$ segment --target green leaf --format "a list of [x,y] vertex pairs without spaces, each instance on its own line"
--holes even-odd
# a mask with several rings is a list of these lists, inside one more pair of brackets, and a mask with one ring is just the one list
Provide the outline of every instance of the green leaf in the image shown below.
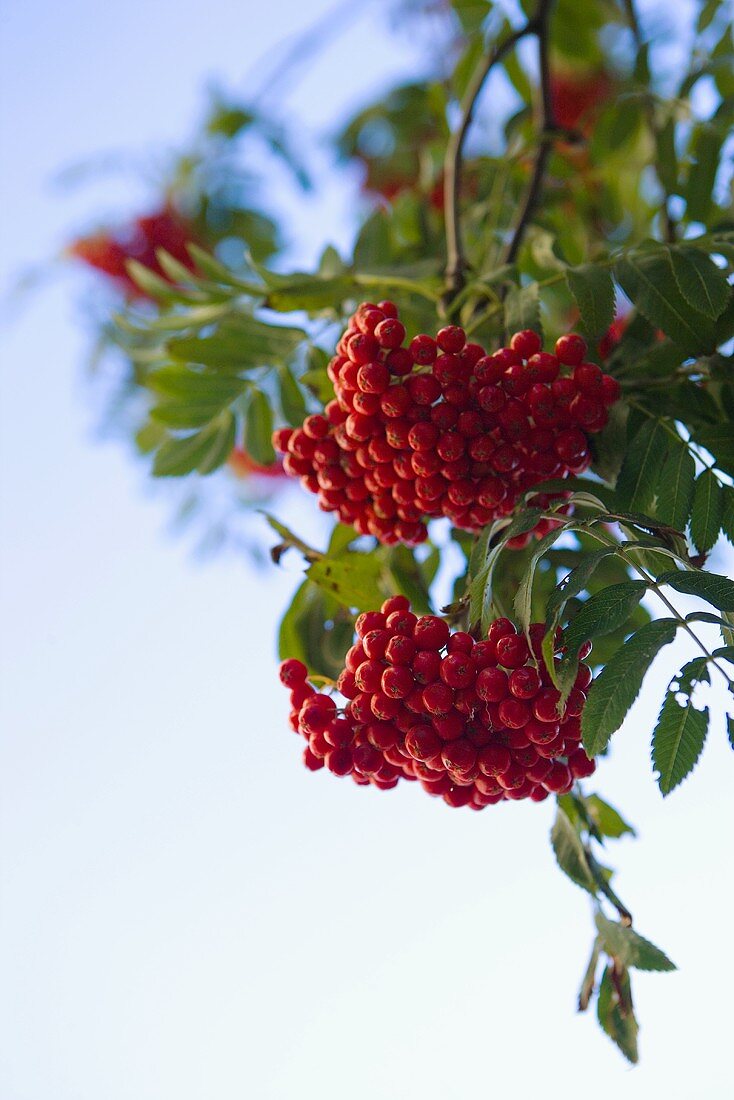
[[721,525],[723,533],[729,542],[734,546],[734,488],[727,486],[721,487],[723,505]]
[[643,580],[631,580],[612,585],[588,599],[583,605],[564,632],[564,642],[570,657],[575,657],[585,641],[610,633],[625,624],[633,611],[648,589],[648,583]]
[[723,612],[734,612],[734,582],[726,577],[708,571],[698,570],[676,570],[661,575],[657,579],[658,585],[666,585],[681,593],[696,596],[708,602]]
[[626,971],[617,977],[616,985],[612,978],[612,968],[606,967],[601,982],[597,1002],[597,1017],[602,1028],[619,1048],[622,1053],[632,1064],[636,1064],[639,1056],[637,1043],[638,1027],[632,1006],[629,976]]
[[582,716],[583,747],[589,756],[596,756],[605,749],[612,735],[620,726],[638,695],[644,678],[654,658],[663,647],[675,639],[677,620],[664,618],[648,623],[630,637],[608,662],[591,685]]
[[307,415],[306,404],[302,390],[288,368],[283,366],[278,372],[278,387],[280,408],[287,423],[292,426],[300,426]]
[[511,334],[523,330],[530,329],[542,335],[542,328],[540,314],[540,305],[538,285],[535,281],[521,287],[511,287],[505,299],[505,324],[507,331]]
[[386,549],[386,566],[398,592],[410,598],[412,609],[419,614],[431,614],[432,610],[428,585],[421,564],[417,562],[413,551],[405,545],[398,545]]
[[146,385],[155,392],[167,397],[195,403],[211,403],[223,406],[232,402],[245,390],[246,381],[236,378],[200,373],[180,367],[166,367],[150,372],[146,378]]
[[683,706],[678,701],[675,692],[668,692],[663,703],[653,735],[652,748],[653,765],[658,774],[658,786],[665,797],[692,771],[700,756],[708,730],[709,709],[698,710],[693,706],[691,696]]
[[656,495],[668,448],[668,435],[660,421],[647,419],[634,437],[625,458],[617,481],[616,492],[622,506],[632,511],[649,512]]
[[380,605],[386,594],[382,582],[383,567],[381,561],[373,554],[346,551],[336,557],[320,559],[310,565],[307,574],[310,580],[335,597],[344,607],[353,608],[362,611],[372,610]]
[[656,165],[658,175],[666,191],[672,195],[678,192],[678,160],[675,145],[675,119],[671,116],[666,121],[663,126],[656,130],[655,135],[657,156]]
[[590,337],[599,337],[609,328],[614,319],[615,301],[614,284],[609,270],[594,264],[586,264],[567,269],[566,276],[569,288],[578,306],[584,328]]
[[353,278],[347,274],[330,277],[302,273],[294,275],[287,281],[282,281],[268,290],[263,304],[268,308],[281,312],[291,312],[296,310],[313,311],[326,308],[337,309],[342,302],[354,294],[355,286]]
[[706,253],[694,248],[670,248],[671,264],[678,289],[692,308],[714,320],[722,314],[730,298],[730,290],[725,274]]
[[244,437],[244,445],[247,452],[256,462],[266,466],[275,463],[275,452],[271,440],[273,429],[273,418],[270,403],[262,391],[253,388],[250,395],[245,414]]
[[705,470],[696,480],[690,524],[691,537],[695,546],[700,553],[707,553],[717,541],[721,525],[723,503],[718,480],[711,470]]
[[538,541],[532,552],[524,574],[518,586],[514,602],[514,609],[519,623],[525,631],[529,630],[532,619],[532,601],[533,583],[537,566],[549,548],[557,541],[558,535],[556,530],[551,530]]
[[618,960],[626,967],[631,967],[645,971],[665,972],[676,971],[676,967],[663,951],[629,927],[618,922],[607,919],[601,912],[596,912],[595,921],[604,951],[612,957]]
[[[280,626],[278,644],[280,658],[294,657],[304,662],[311,673],[336,678],[343,665],[344,653],[353,640],[353,622],[351,616],[341,608],[336,600],[306,579],[296,592]],[[329,629],[327,622],[334,624]]]
[[167,280],[156,274],[147,266],[134,259],[128,259],[125,264],[127,272],[137,286],[147,295],[156,301],[165,302],[181,301],[181,296]]
[[693,500],[696,465],[686,445],[672,446],[660,474],[656,508],[657,517],[677,530],[684,532],[687,525]]
[[152,474],[157,477],[184,476],[196,470],[202,474],[209,474],[225,463],[234,446],[236,431],[236,423],[233,414],[228,410],[219,416],[202,430],[186,437],[170,439],[163,443],[156,452]]
[[686,215],[689,221],[707,222],[712,208],[714,186],[718,170],[723,138],[717,129],[709,123],[701,122],[695,129],[693,137],[693,152],[695,158],[690,168],[684,195],[687,202]]
[[551,833],[551,842],[557,862],[561,870],[577,885],[596,897],[597,888],[584,851],[582,843],[567,814],[559,806]]
[[615,266],[615,275],[622,288],[633,303],[652,325],[660,329],[690,355],[715,351],[716,339],[712,321],[692,308],[681,293],[674,277],[669,254],[664,249],[651,249],[631,254],[619,260]]
[[633,838],[636,834],[634,828],[626,822],[615,808],[595,794],[587,796],[584,800],[587,811],[602,836],[617,839],[629,833]]
[[150,417],[158,423],[173,429],[189,429],[203,427],[216,417],[221,411],[220,403],[202,405],[171,401],[166,401],[150,408]]
[[734,750],[734,716],[727,715],[727,734],[730,745]]
[[568,573],[561,584],[552,592],[547,603],[546,616],[546,623],[550,625],[565,603],[571,598],[576,596],[587,589],[588,584],[596,569],[605,559],[616,554],[616,547],[604,547],[599,550],[584,555],[579,565]]
[[166,345],[168,352],[175,360],[195,363],[221,370],[243,370],[285,362],[291,358],[296,349],[306,338],[306,334],[302,329],[267,324],[247,314],[238,314],[228,318],[215,327],[214,333],[203,337],[183,337],[170,340]]
[[717,468],[734,477],[734,433],[731,429],[731,425],[727,423],[722,425],[702,428],[695,431],[695,442],[703,447],[714,456]]

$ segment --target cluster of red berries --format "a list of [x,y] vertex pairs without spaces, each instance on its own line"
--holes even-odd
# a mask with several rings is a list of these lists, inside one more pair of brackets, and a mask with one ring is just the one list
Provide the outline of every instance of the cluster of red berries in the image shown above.
[[451,325],[439,330],[436,339],[421,333],[406,345],[406,331],[392,302],[360,304],[339,342],[327,369],[336,393],[321,415],[308,416],[299,429],[278,429],[273,436],[274,447],[285,454],[284,470],[318,496],[320,507],[384,543],[418,544],[426,538],[425,518],[447,516],[455,526],[473,532],[513,510],[519,495],[546,479],[582,472],[591,461],[587,435],[605,427],[608,407],[619,397],[619,384],[596,365],[585,361],[586,343],[575,333],[559,338],[553,355],[543,351],[540,335],[529,330],[514,334],[508,346],[488,356],[479,344],[467,343],[463,328]]
[[551,682],[540,652],[546,626],[533,623],[528,640],[504,617],[492,622],[485,640],[477,641],[467,632],[451,632],[445,620],[434,616],[416,617],[404,596],[388,598],[380,610],[361,614],[356,621],[357,642],[349,649],[336,688],[346,702],[341,706],[332,695],[317,691],[308,682],[306,666],[292,658],[280,665],[280,680],[291,690],[291,727],[305,737],[304,763],[313,771],[326,766],[334,775],[351,775],[356,783],[389,790],[401,779],[417,780],[426,791],[454,807],[467,805],[477,810],[505,799],[542,801],[551,793],[567,793],[575,779],[592,774],[596,767],[580,746],[580,717],[591,678],[590,668],[581,662],[575,685],[562,711],[558,711],[560,695]]
[[186,246],[196,237],[192,228],[175,210],[168,206],[151,214],[139,217],[113,231],[107,230],[76,240],[69,248],[69,254],[106,275],[132,296],[145,297],[145,293],[132,279],[127,270],[127,261],[134,259],[163,279],[171,281],[158,261],[157,250],[163,249],[189,270],[194,271],[195,266]]

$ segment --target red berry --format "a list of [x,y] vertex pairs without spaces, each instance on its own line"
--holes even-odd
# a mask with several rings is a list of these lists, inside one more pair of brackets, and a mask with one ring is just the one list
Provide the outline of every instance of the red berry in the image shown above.
[[581,363],[586,355],[587,347],[586,343],[581,336],[574,334],[567,334],[559,338],[555,346],[555,353],[557,357],[563,365],[575,366]]
[[352,750],[348,748],[338,748],[329,753],[325,759],[326,767],[334,774],[338,776],[344,776],[350,774],[353,766]]
[[441,715],[448,714],[452,706],[454,698],[453,692],[445,683],[438,681],[430,684],[423,689],[422,696],[423,702],[426,709],[430,714]]
[[289,687],[304,683],[307,677],[307,666],[298,660],[293,658],[289,658],[280,663],[279,670],[279,679],[282,684]]
[[418,725],[412,727],[405,737],[405,746],[412,757],[417,760],[424,761],[433,757],[441,751],[442,743],[435,731],[429,725]]
[[478,673],[476,680],[475,689],[479,697],[486,702],[497,703],[504,699],[508,692],[508,678],[506,673],[498,668],[487,667]]
[[428,365],[434,362],[437,356],[438,352],[436,341],[426,334],[418,334],[411,342],[409,346],[410,353],[415,363],[419,365]]
[[381,684],[382,691],[389,697],[399,699],[407,698],[415,687],[413,676],[407,667],[403,666],[387,667],[382,673]]
[[514,352],[526,360],[541,350],[542,346],[542,340],[538,333],[532,330],[524,330],[513,335],[510,341],[510,346]]
[[469,687],[473,683],[476,676],[476,667],[472,659],[464,653],[450,653],[441,661],[440,675],[443,681],[451,688],[458,689]]
[[374,331],[374,335],[381,346],[388,349],[395,349],[401,346],[406,334],[405,326],[398,320],[391,317],[381,321],[376,327]]
[[464,331],[460,326],[451,325],[443,328],[437,333],[436,342],[442,351],[452,353],[460,352],[464,346],[466,341],[466,335]]
[[526,663],[530,655],[528,645],[523,635],[512,634],[501,637],[497,640],[496,646],[497,658],[499,664],[507,668],[519,668]]
[[413,636],[416,645],[421,649],[439,650],[445,646],[449,640],[450,630],[445,620],[429,615],[418,619],[415,625]]
[[532,699],[540,690],[543,685],[538,670],[531,666],[516,668],[509,676],[509,692],[518,699],[525,700]]

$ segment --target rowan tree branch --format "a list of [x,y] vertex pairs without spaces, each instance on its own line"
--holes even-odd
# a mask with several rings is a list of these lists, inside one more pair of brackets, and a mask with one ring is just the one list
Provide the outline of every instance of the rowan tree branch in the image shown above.
[[[536,32],[539,25],[539,12],[535,17],[513,32],[484,56],[472,75],[461,102],[459,124],[448,139],[444,163],[444,203],[447,261],[445,276],[447,297],[451,300],[463,287],[466,264],[459,210],[463,165],[463,152],[466,136],[473,117],[477,101],[486,80],[493,68],[526,36]],[[550,0],[541,0],[540,8],[547,7]]]

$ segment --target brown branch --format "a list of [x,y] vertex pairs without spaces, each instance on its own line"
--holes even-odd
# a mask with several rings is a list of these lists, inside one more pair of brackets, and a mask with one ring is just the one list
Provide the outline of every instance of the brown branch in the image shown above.
[[[474,114],[477,101],[485,82],[491,71],[525,36],[537,32],[539,25],[539,14],[498,44],[481,61],[472,75],[460,105],[460,122],[449,138],[444,161],[444,203],[447,261],[445,276],[447,295],[450,301],[463,287],[466,265],[459,211],[463,161],[462,157],[465,139]],[[548,0],[541,0],[541,8],[548,5]]]

